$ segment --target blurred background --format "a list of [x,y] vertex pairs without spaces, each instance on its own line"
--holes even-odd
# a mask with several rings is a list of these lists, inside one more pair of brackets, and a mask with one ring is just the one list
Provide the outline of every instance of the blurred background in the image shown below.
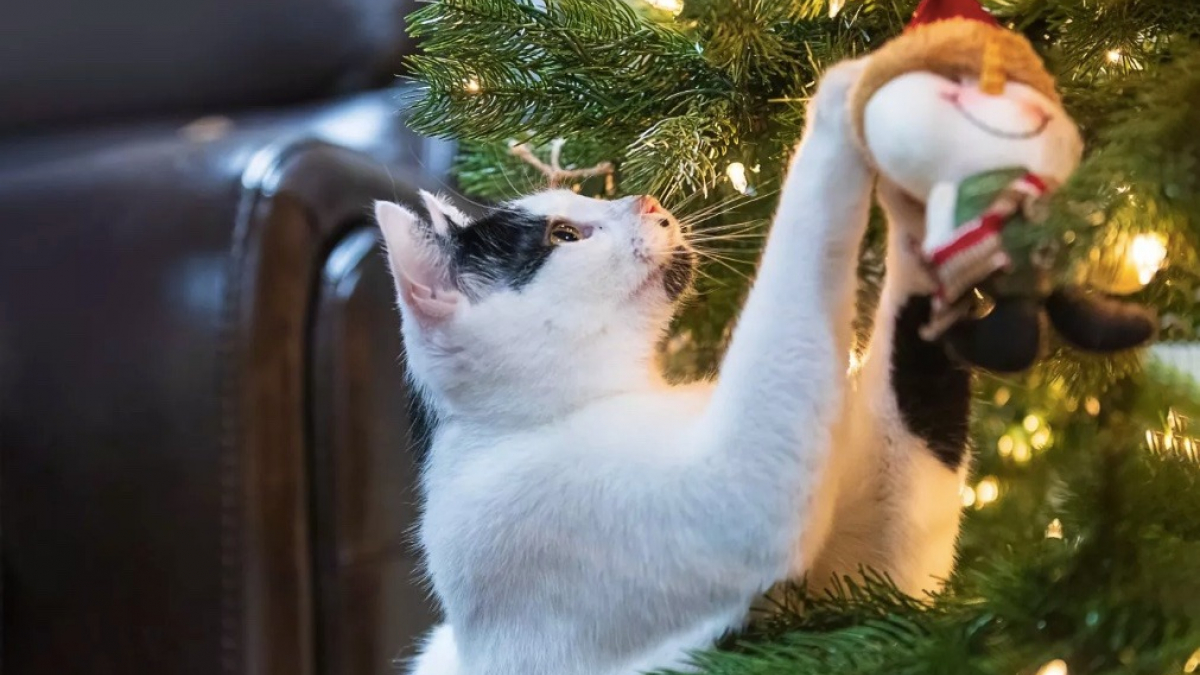
[[405,537],[415,518],[413,484],[419,427],[409,415],[392,289],[368,217],[372,199],[412,200],[418,188],[446,189],[453,147],[407,131],[403,57],[411,51],[403,20],[416,3],[405,0],[42,0],[0,8],[0,573],[0,668],[6,675],[244,673],[291,675],[389,672],[434,618]]

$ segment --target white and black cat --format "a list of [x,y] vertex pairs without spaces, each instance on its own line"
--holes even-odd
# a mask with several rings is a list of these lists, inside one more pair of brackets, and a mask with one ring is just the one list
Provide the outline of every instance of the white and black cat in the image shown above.
[[[397,284],[409,370],[438,421],[423,481],[425,504],[418,537],[446,623],[434,630],[414,666],[416,675],[630,675],[655,668],[686,667],[688,651],[703,649],[742,623],[752,602],[774,583],[789,577],[829,578],[866,564],[890,573],[907,592],[933,588],[952,568],[965,457],[968,375],[916,334],[928,314],[927,286],[906,246],[893,246],[877,332],[862,370],[848,376],[857,253],[868,217],[873,176],[851,140],[844,100],[860,66],[850,63],[829,73],[810,109],[809,127],[792,164],[758,274],[715,382],[670,387],[655,367],[655,349],[692,274],[693,256],[677,221],[650,197],[600,201],[557,190],[526,197],[473,221],[428,194],[429,224],[395,203],[378,203],[376,210]],[[882,196],[891,209],[893,239],[920,233],[922,213],[891,190]]]

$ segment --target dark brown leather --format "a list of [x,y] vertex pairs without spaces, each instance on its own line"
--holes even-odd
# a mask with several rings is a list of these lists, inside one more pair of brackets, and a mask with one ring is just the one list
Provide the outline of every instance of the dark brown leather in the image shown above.
[[[320,629],[319,657],[326,673],[377,673],[381,664],[404,661],[413,656],[414,641],[398,641],[398,636],[414,636],[427,629],[434,617],[427,609],[427,588],[418,578],[419,561],[404,532],[417,518],[416,463],[424,433],[404,389],[385,373],[394,373],[402,350],[394,305],[395,289],[384,263],[375,225],[366,224],[345,236],[327,257],[317,294],[312,376],[314,529]],[[410,447],[397,447],[396,440],[408,438]]]
[[402,538],[412,523],[414,466],[393,303],[385,270],[366,226],[372,199],[393,197],[412,203],[417,187],[439,188],[450,155],[445,146],[418,139],[403,128],[392,91],[280,115],[264,115],[182,132],[173,125],[151,125],[0,145],[0,564],[2,571],[0,666],[6,675],[232,673],[275,675],[391,673],[391,662],[431,621],[430,608],[415,581],[416,559]]
[[0,135],[85,121],[221,111],[239,107],[280,105],[381,85],[402,70],[402,55],[412,50],[404,31],[404,16],[416,3],[412,0],[55,0],[7,3],[0,17]]

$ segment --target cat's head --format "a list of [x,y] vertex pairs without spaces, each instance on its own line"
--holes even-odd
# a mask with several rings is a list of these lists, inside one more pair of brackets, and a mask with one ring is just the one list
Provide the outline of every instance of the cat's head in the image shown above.
[[620,387],[619,380],[643,374],[654,348],[669,323],[677,300],[691,285],[695,256],[685,242],[679,222],[651,197],[632,197],[609,201],[584,197],[567,190],[550,190],[507,203],[471,220],[443,199],[422,192],[428,219],[392,202],[378,202],[374,210],[385,239],[390,266],[395,279],[410,370],[435,405],[451,411],[508,404],[496,397],[560,399],[573,391]]

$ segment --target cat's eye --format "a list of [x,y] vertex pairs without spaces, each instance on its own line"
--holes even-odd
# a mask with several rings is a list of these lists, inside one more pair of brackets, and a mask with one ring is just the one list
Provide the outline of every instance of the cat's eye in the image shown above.
[[553,245],[557,245],[577,242],[583,240],[585,236],[580,229],[568,223],[560,221],[553,221],[550,225],[547,234],[548,242]]

